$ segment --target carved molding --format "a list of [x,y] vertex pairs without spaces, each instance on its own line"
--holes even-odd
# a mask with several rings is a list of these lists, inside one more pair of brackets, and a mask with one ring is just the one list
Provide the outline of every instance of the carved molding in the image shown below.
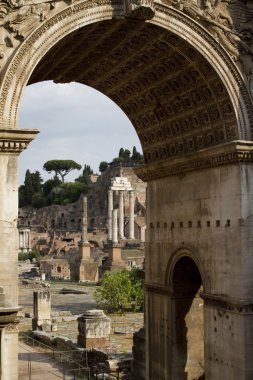
[[176,158],[160,161],[156,163],[146,165],[138,168],[134,168],[136,175],[144,181],[146,182],[151,180],[170,176],[183,174],[188,172],[211,168],[215,168],[220,166],[237,164],[240,163],[253,163],[253,143],[249,142],[237,141],[220,145],[197,152]]
[[[182,298],[197,297],[201,297],[204,301],[204,306],[212,306],[218,309],[222,309],[225,311],[233,312],[243,314],[253,314],[253,300],[231,299],[230,297],[226,297],[205,293],[200,291],[196,294],[186,293],[179,295],[180,299]],[[178,298],[178,295],[175,294],[167,287],[159,285],[146,283],[145,287],[145,291],[148,293],[168,297],[172,300]]]
[[30,130],[32,129],[26,130],[22,129],[18,130],[6,129],[0,129],[0,153],[20,153],[27,148],[29,144],[36,136],[39,132],[38,130]]
[[243,314],[252,314],[253,312],[253,300],[242,300],[232,299],[228,297],[224,297],[216,295],[204,293],[200,294],[204,301],[205,305],[209,305],[214,307],[216,308],[223,309],[226,311],[238,313]]
[[19,326],[18,322],[16,323],[12,323],[0,326],[3,328],[4,328],[4,332],[7,333],[15,333],[15,334],[19,332]]

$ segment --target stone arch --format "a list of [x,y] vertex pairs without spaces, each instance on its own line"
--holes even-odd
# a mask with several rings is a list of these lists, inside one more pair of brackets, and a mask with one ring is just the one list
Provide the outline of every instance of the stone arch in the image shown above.
[[[90,32],[86,39],[91,38],[93,30],[97,31],[100,27],[105,35],[113,26],[123,35],[122,31],[133,26],[135,30],[151,35],[157,33],[157,43],[149,49],[147,40],[139,41],[133,38],[133,33],[129,35],[129,50],[147,45],[147,49],[143,51],[130,62],[108,77],[94,79],[95,73],[90,72],[88,77],[83,76],[79,81],[94,87],[108,96],[118,104],[128,116],[134,125],[143,147],[146,162],[157,161],[237,139],[251,139],[251,132],[250,128],[252,124],[251,101],[242,77],[232,59],[207,31],[189,17],[175,9],[162,4],[155,4],[155,15],[152,20],[146,22],[125,17],[125,12],[121,4],[104,1],[102,5],[93,6],[91,2],[82,2],[69,6],[45,21],[24,40],[14,55],[5,73],[2,83],[0,109],[0,125],[14,129],[17,125],[17,115],[21,94],[25,85],[40,80],[53,79],[62,83],[79,79],[65,69],[65,74],[56,78],[47,77],[45,60],[54,56],[54,47],[66,38],[68,48],[70,39],[78,38],[84,26]],[[163,86],[159,81],[161,77],[167,75],[169,71],[182,70],[184,64],[189,65],[189,70],[171,78],[168,86]],[[132,74],[135,80],[130,83],[119,85],[119,81],[123,82],[124,70]],[[109,66],[114,59],[117,64],[122,58],[116,49],[110,57]],[[161,54],[161,63],[154,67],[149,61],[154,56]],[[182,95],[188,84],[191,89],[198,87],[195,94],[193,90],[188,97]],[[169,102],[177,88],[183,89],[176,100],[174,95],[171,109]],[[187,119],[178,116],[184,108],[188,112]],[[190,115],[190,110],[196,106],[200,115]],[[151,68],[148,72],[142,72],[140,68],[143,64]],[[173,53],[173,57],[166,58],[169,48]],[[178,114],[173,116],[173,108],[178,108]],[[203,105],[203,101],[210,104],[209,110]],[[135,98],[136,91],[142,93],[141,97]],[[142,109],[148,110],[143,114]],[[140,76],[136,75],[140,71]]]
[[175,268],[176,265],[181,258],[186,257],[190,258],[194,263],[198,269],[203,287],[203,292],[208,292],[210,289],[210,285],[208,280],[208,276],[205,272],[204,266],[200,257],[196,249],[187,247],[181,247],[179,248],[173,252],[167,265],[166,271],[165,274],[165,286],[169,288],[172,292],[173,294],[173,275]]
[[171,353],[172,357],[171,366],[171,375],[173,379],[187,378],[189,380],[203,380],[205,375],[204,348],[204,332],[205,328],[204,324],[203,309],[204,303],[200,293],[203,289],[203,283],[199,269],[191,255],[182,253],[177,256],[172,269],[170,281],[172,294],[171,303],[172,310],[171,327],[172,340],[171,343]]

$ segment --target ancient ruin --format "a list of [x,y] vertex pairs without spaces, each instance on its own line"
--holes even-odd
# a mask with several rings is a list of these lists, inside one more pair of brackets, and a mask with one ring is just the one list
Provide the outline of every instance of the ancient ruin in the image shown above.
[[51,330],[51,295],[50,290],[46,290],[48,291],[35,291],[33,294],[33,317],[32,324],[33,330],[38,330],[50,332]]
[[[221,1],[203,0],[78,0],[69,2],[61,0],[16,1],[3,0],[0,5],[0,169],[0,238],[1,254],[0,285],[3,290],[3,300],[0,312],[1,332],[1,380],[18,379],[17,347],[18,327],[16,315],[19,310],[17,292],[17,261],[18,243],[17,222],[18,156],[36,136],[38,131],[18,128],[18,113],[21,96],[25,86],[47,80],[63,83],[74,81],[91,86],[109,97],[126,113],[136,130],[143,148],[146,165],[136,170],[137,175],[147,183],[147,203],[145,319],[145,339],[135,339],[140,345],[140,359],[145,345],[146,363],[135,364],[134,369],[144,376],[134,375],[137,380],[191,380],[205,376],[205,380],[233,379],[248,380],[253,378],[253,338],[252,334],[253,314],[252,204],[253,196],[253,79],[252,62],[253,58],[252,1],[228,0]],[[138,346],[134,356],[138,359]],[[201,342],[196,348],[196,339]]]
[[102,310],[93,309],[95,310],[86,311],[83,315],[78,318],[78,329],[79,333],[77,341],[80,346],[85,348],[100,347],[109,347],[110,327],[111,327],[110,318],[107,317]]

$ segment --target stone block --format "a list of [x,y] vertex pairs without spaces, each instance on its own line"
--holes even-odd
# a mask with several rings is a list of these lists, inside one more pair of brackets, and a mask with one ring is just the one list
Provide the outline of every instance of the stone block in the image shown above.
[[106,316],[102,310],[93,309],[95,310],[90,310],[86,312],[80,317],[78,319],[78,329],[79,333],[77,341],[79,345],[85,348],[98,347],[106,347],[109,345],[109,341],[110,333],[111,323],[110,319]]

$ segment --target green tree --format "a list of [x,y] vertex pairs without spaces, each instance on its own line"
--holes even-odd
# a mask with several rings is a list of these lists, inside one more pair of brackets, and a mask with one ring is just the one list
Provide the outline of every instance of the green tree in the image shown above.
[[24,199],[25,205],[31,205],[32,197],[34,192],[33,187],[33,183],[31,174],[29,170],[27,170],[25,175],[24,188]]
[[109,164],[105,161],[102,161],[101,163],[100,161],[99,170],[101,173],[105,171],[107,169],[108,165]]
[[91,165],[86,165],[85,163],[82,175],[75,179],[76,183],[77,182],[85,183],[87,185],[91,183],[90,176],[92,173],[93,175],[93,171],[90,166]]
[[38,248],[35,247],[34,246],[30,252],[19,252],[18,256],[18,260],[23,261],[25,261],[29,259],[31,262],[34,257],[37,260],[41,259],[40,258],[40,252]]
[[106,272],[103,277],[100,288],[96,290],[94,295],[97,302],[103,304],[108,310],[113,311],[118,311],[123,312],[123,310],[140,310],[143,306],[143,280],[138,277],[136,270],[128,271],[124,270],[119,272]]
[[62,182],[64,182],[64,179],[67,174],[71,171],[77,169],[75,170],[79,170],[81,169],[81,165],[72,160],[49,160],[44,164],[43,169],[47,171],[48,173],[55,172],[56,177],[57,176],[59,175],[61,178]]
[[32,197],[32,201],[31,204],[33,208],[41,208],[46,206],[47,204],[47,200],[43,195],[42,193],[34,193]]
[[134,145],[132,152],[131,160],[136,161],[143,161],[143,155],[139,152],[137,150],[135,146]]
[[26,186],[22,185],[18,187],[20,188],[18,190],[19,202],[19,207],[24,207],[25,205],[25,187]]
[[31,173],[33,189],[33,192],[37,193],[41,193],[42,191],[42,186],[43,180],[39,171],[35,171],[35,173]]
[[58,186],[62,183],[60,179],[56,176],[54,176],[54,178],[46,181],[43,186],[43,193],[45,197],[49,196],[50,192],[51,194],[52,189]]
[[120,158],[124,159],[124,155],[125,151],[124,148],[120,148],[118,156],[118,158]]
[[51,204],[67,204],[75,202],[79,199],[81,193],[85,192],[85,191],[87,187],[84,183],[76,182],[65,182],[67,183],[62,183],[58,186],[53,188],[48,198],[48,203]]
[[125,149],[124,154],[124,160],[129,160],[130,158],[131,152],[127,149]]

